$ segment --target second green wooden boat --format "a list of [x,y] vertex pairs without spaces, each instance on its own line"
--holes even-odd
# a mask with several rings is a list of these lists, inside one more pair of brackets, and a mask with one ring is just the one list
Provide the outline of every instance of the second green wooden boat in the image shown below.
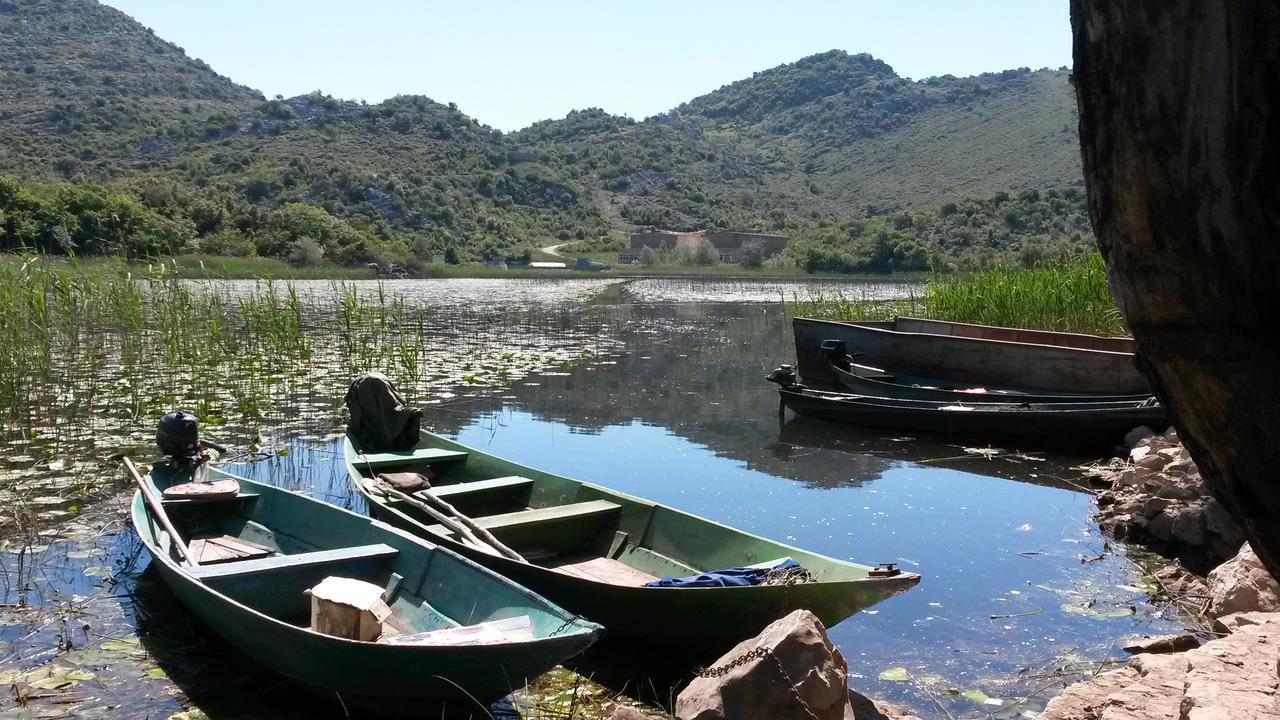
[[[632,655],[656,655],[667,659],[668,665],[707,662],[795,609],[809,609],[829,626],[919,583],[917,574],[851,563],[795,548],[687,513],[596,485],[532,469],[467,447],[424,431],[414,451],[363,454],[349,436],[345,442],[345,458],[350,476],[376,516],[439,543],[493,569],[605,627],[605,647]],[[448,502],[530,561],[523,562],[482,552],[462,542],[411,502],[384,497],[370,489],[368,479],[380,473],[399,471],[428,464],[436,475],[429,492]],[[645,583],[663,576],[683,577],[720,569],[758,564],[790,557],[812,574],[813,582],[742,587],[645,587]]]

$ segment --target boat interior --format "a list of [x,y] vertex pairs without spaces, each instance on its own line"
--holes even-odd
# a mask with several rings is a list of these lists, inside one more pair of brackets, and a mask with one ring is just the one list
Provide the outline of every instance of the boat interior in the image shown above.
[[[568,479],[531,470],[486,455],[472,455],[464,449],[421,446],[413,451],[355,454],[354,466],[362,482],[385,472],[420,472],[429,467],[432,487],[420,491],[444,500],[532,563],[586,580],[636,588],[665,576],[684,577],[713,570],[767,562],[793,556],[817,577],[867,576],[864,569],[797,552],[762,539],[657,505]],[[413,504],[403,500],[380,498],[385,506],[409,517],[439,536],[457,540],[456,535]]]
[[[301,627],[310,625],[311,601],[307,591],[331,576],[360,580],[384,588],[382,598],[393,612],[383,624],[389,635],[449,629],[529,614],[536,632],[548,633],[563,624],[563,619],[531,605],[523,591],[464,565],[457,557],[433,551],[347,512],[318,512],[313,501],[282,491],[247,484],[235,497],[215,500],[161,500],[167,515],[199,564],[184,569],[192,578],[242,604],[275,619]],[[140,507],[140,532],[178,563],[180,553],[146,507]]]
[[[974,324],[901,317],[882,325],[898,332],[931,334],[1009,342],[1037,344],[1112,352],[1134,353],[1135,347],[1131,338],[1097,336],[1083,334],[1001,327]],[[855,323],[873,326],[881,326],[876,323]]]

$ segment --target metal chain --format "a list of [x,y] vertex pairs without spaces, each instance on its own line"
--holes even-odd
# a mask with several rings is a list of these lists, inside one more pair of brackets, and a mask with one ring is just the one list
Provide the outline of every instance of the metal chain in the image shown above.
[[695,668],[694,673],[697,677],[710,678],[716,678],[724,676],[734,669],[749,662],[767,657],[773,658],[774,663],[791,693],[792,697],[802,710],[813,720],[820,720],[799,693],[795,683],[783,666],[780,659],[775,655],[770,647],[756,647],[735,659],[717,667],[709,668]]

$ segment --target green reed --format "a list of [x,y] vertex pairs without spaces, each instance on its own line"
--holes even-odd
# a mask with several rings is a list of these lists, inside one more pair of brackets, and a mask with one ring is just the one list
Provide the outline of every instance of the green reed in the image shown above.
[[877,300],[849,298],[840,294],[815,294],[794,302],[790,311],[799,316],[844,320],[873,320],[904,316],[1069,332],[1081,332],[1108,335],[1124,335],[1127,330],[1106,283],[1106,268],[1099,253],[1090,253],[1073,258],[1041,262],[1028,269],[1002,266],[967,274],[934,274],[929,276],[922,292],[900,300]]

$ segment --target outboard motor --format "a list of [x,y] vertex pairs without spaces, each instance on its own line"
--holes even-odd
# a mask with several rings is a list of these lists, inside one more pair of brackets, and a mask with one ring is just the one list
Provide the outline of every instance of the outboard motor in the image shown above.
[[847,372],[852,370],[852,356],[848,353],[846,341],[834,339],[826,339],[821,342],[820,346],[820,350],[828,359],[831,365]]
[[777,384],[782,387],[791,387],[795,385],[797,380],[797,375],[793,366],[789,365],[781,365],[764,378],[767,381]]
[[197,417],[189,413],[179,411],[167,414],[161,418],[157,428],[156,443],[166,462],[174,472],[189,473],[198,480],[207,475],[206,465],[210,458],[204,451],[210,448],[224,453],[226,448],[216,443],[200,439]]

